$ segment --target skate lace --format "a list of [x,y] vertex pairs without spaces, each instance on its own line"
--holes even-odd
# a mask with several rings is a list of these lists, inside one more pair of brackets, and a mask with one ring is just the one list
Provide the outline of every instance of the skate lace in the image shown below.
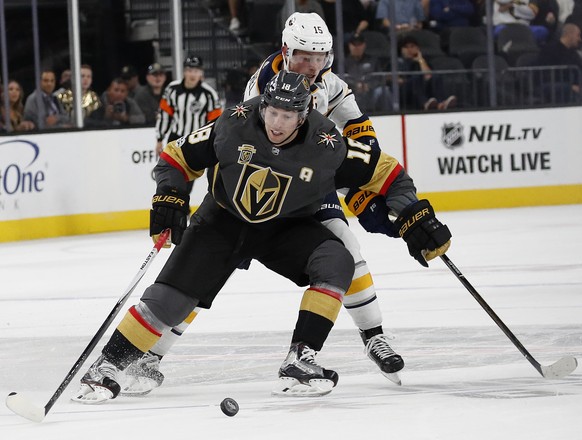
[[318,365],[315,361],[315,357],[317,353],[315,350],[310,348],[311,347],[304,346],[302,350],[301,354],[299,358],[300,361],[309,363],[313,365]]
[[159,369],[160,360],[159,357],[148,352],[143,355],[141,359],[138,360],[138,366],[142,368],[155,370],[158,371]]
[[382,359],[387,358],[396,354],[387,342],[390,340],[395,338],[384,334],[380,334],[374,336],[369,339],[365,348],[365,352],[368,356],[370,352],[374,352],[376,354]]
[[105,377],[115,380],[117,379],[118,370],[113,364],[108,361],[103,359],[99,364],[95,366],[94,370],[92,375],[94,380],[100,381]]

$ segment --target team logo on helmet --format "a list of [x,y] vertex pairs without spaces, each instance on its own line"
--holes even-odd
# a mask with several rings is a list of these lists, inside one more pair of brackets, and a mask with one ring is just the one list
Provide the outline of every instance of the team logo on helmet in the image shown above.
[[279,215],[291,183],[292,177],[273,171],[270,167],[264,168],[251,164],[246,164],[240,176],[233,199],[234,204],[241,216],[252,223],[258,223],[267,221]]

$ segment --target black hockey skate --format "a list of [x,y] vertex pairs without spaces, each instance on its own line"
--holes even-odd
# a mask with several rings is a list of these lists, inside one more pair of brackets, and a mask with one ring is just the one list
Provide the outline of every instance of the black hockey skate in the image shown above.
[[278,386],[271,392],[275,395],[292,396],[322,396],[330,393],[337,384],[339,377],[335,371],[326,369],[322,367],[315,362],[316,351],[310,347],[305,343],[301,342],[292,344],[287,357],[281,366],[279,372],[279,379]]
[[164,380],[164,375],[159,371],[160,357],[152,353],[148,352],[128,366],[124,371],[125,375],[125,379],[122,383],[121,392],[120,394],[124,396],[142,396],[147,394],[162,384]]
[[376,329],[372,329],[367,331],[360,330],[360,335],[365,345],[365,352],[368,356],[380,369],[382,374],[397,385],[401,385],[401,381],[397,373],[404,368],[404,362],[401,356],[394,352],[388,342],[390,338],[381,332],[381,328],[377,333]]
[[107,360],[102,354],[93,364],[82,378],[79,391],[70,399],[74,401],[85,404],[95,404],[104,402],[108,400],[116,398],[120,391],[120,386],[117,380],[119,372],[118,368]]

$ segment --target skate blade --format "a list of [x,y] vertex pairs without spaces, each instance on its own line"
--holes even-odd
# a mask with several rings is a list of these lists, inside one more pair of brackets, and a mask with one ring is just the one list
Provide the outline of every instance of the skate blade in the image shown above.
[[96,385],[89,385],[83,383],[78,391],[75,395],[71,397],[71,401],[83,404],[99,404],[112,399],[113,395],[111,391],[104,387]]
[[398,374],[399,373],[393,372],[395,373],[388,373],[382,372],[383,375],[396,385],[401,386],[402,384],[401,380]]
[[295,378],[285,377],[280,377],[276,387],[272,391],[272,395],[276,396],[295,397],[318,397],[326,395],[330,393],[334,387],[333,381],[325,379],[311,379],[308,384],[302,383]]
[[120,391],[120,395],[130,397],[137,397],[144,396],[148,394],[160,385],[154,380],[142,377],[134,378],[126,384]]

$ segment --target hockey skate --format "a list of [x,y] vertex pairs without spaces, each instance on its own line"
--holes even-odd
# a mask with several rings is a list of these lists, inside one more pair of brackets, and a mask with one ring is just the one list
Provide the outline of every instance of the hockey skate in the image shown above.
[[382,374],[394,383],[400,386],[402,384],[398,373],[404,366],[404,362],[401,356],[394,352],[394,351],[387,342],[391,338],[384,334],[376,334],[368,338],[365,332],[360,330],[360,334],[365,345],[365,352],[370,359],[380,368]]
[[335,371],[325,369],[315,362],[315,357],[317,352],[304,343],[301,342],[292,344],[288,355],[279,370],[279,381],[276,388],[272,391],[272,395],[286,396],[313,397],[322,396],[330,393],[337,384],[339,377]]
[[164,380],[164,376],[159,370],[160,358],[154,354],[147,352],[139,359],[130,364],[124,372],[125,379],[122,383],[120,394],[124,396],[142,396],[147,394],[162,384]]
[[117,397],[120,392],[120,386],[117,381],[119,370],[102,355],[101,355],[89,369],[86,374],[82,377],[80,389],[70,400],[85,404],[98,404]]

